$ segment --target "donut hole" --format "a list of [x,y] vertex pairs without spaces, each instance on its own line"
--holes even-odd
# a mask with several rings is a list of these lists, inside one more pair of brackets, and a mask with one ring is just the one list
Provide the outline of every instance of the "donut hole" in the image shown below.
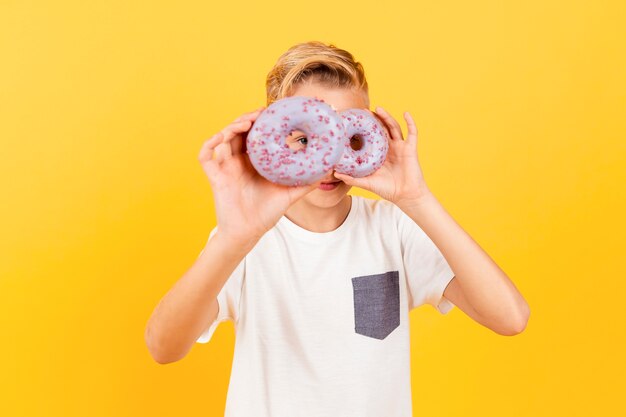
[[293,150],[297,150],[306,148],[308,142],[308,138],[305,132],[298,130],[294,130],[287,136],[285,141],[289,148]]
[[359,150],[363,148],[364,140],[362,136],[358,134],[354,134],[350,139],[350,147],[355,151]]

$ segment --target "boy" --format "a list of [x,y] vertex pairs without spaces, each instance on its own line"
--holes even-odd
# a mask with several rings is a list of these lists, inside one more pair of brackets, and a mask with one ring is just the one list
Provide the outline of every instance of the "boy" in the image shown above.
[[[479,323],[503,335],[514,335],[524,330],[530,312],[527,303],[506,275],[448,214],[427,187],[417,159],[417,129],[409,113],[404,113],[408,134],[405,141],[397,121],[380,107],[375,113],[389,132],[390,146],[385,165],[368,177],[354,178],[331,171],[315,184],[289,188],[268,182],[254,170],[245,153],[245,136],[263,108],[241,116],[203,144],[199,159],[209,179],[214,196],[218,224],[195,263],[161,300],[146,327],[146,340],[151,354],[159,364],[182,359],[195,342],[207,344],[220,321],[233,320],[236,330],[236,342],[225,416],[346,416],[407,417],[412,415],[410,372],[409,311],[423,304],[432,304],[444,315],[455,305]],[[369,109],[368,89],[362,66],[346,51],[317,41],[294,46],[281,56],[267,78],[268,105],[279,98],[297,95],[321,98],[339,112],[351,108]],[[353,185],[374,192],[383,199],[375,200],[346,194]],[[291,147],[306,146],[306,137],[295,135],[287,140]]]

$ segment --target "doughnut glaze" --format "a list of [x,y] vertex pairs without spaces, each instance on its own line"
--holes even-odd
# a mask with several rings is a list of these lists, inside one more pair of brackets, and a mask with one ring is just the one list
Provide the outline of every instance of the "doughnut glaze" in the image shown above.
[[[373,114],[364,109],[349,109],[339,113],[321,99],[304,96],[291,96],[273,102],[259,115],[248,133],[246,140],[247,153],[252,164],[259,174],[274,183],[294,186],[313,183],[324,177],[330,169],[356,177],[361,177],[369,175],[378,169],[384,163],[388,149],[388,138],[385,129]],[[287,137],[297,130],[304,132],[307,138],[307,144],[305,148],[294,150],[286,142]],[[362,146],[354,149],[350,143],[353,138],[358,139]]]
[[[246,141],[248,155],[253,166],[262,176],[275,183],[286,185],[299,185],[313,183],[324,177],[327,171],[334,167],[341,157],[344,150],[343,144],[345,136],[343,121],[339,114],[321,99],[302,96],[292,96],[273,102],[260,114],[249,131]],[[292,150],[286,142],[286,138],[295,130],[301,130],[306,134],[308,141],[306,148]]]
[[[386,131],[376,117],[366,110],[360,109],[349,109],[340,113],[345,127],[346,138],[348,139],[344,142],[344,151],[340,160],[334,168],[337,172],[349,175],[353,177],[363,177],[371,174],[381,167],[385,161],[388,150],[388,139]],[[361,145],[359,149],[354,149],[351,144],[351,138],[358,138]]]

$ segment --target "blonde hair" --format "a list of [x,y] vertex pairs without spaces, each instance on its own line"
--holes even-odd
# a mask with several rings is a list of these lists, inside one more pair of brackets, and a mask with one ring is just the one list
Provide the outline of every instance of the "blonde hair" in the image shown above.
[[333,88],[353,88],[368,92],[368,86],[362,64],[356,61],[351,53],[332,44],[327,44],[317,41],[311,41],[294,45],[281,55],[267,76],[266,81],[267,105],[275,101],[290,95],[297,85],[306,81],[314,81]]

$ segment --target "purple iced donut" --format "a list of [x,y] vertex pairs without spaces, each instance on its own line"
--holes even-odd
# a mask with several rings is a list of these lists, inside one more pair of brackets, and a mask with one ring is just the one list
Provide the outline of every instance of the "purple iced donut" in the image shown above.
[[[335,169],[337,172],[349,175],[355,177],[363,177],[369,175],[381,167],[385,161],[389,146],[387,132],[373,114],[364,109],[350,109],[342,112],[341,116],[344,122],[346,138],[344,145],[344,151],[340,161],[336,164]],[[351,145],[351,138],[359,139],[361,144],[360,148],[355,150]]]
[[[319,180],[340,160],[344,151],[345,134],[343,121],[340,115],[321,99],[302,96],[293,96],[278,100],[269,105],[256,119],[247,136],[246,143],[248,156],[252,164],[259,174],[272,182],[285,185],[295,185],[310,184]],[[286,139],[295,129],[304,132],[308,141],[305,148],[294,150],[286,143]]]

